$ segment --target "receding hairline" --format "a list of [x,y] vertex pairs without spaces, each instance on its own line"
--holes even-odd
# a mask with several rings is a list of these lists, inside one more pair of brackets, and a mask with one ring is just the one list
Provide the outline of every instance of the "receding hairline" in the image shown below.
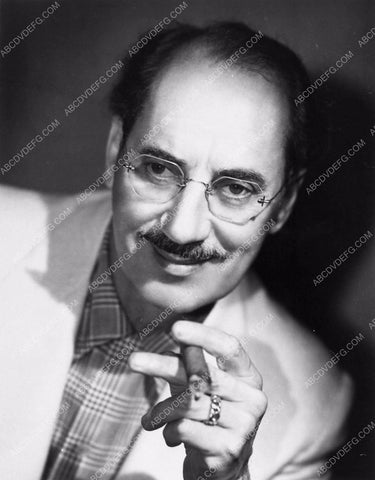
[[[199,39],[194,39],[189,44],[181,46],[159,71],[152,83],[151,88],[143,104],[143,108],[139,113],[138,118],[140,118],[150,102],[152,103],[163,80],[169,73],[175,69],[183,70],[187,65],[190,69],[193,63],[213,71],[223,62],[216,53],[213,46],[207,44]],[[286,126],[283,134],[287,137],[292,129],[291,120],[291,112],[287,96],[283,87],[283,82],[277,81],[275,74],[271,69],[257,67],[255,63],[253,69],[249,63],[245,66],[235,64],[222,74],[227,76],[229,72],[233,70],[246,77],[250,77],[261,78],[273,88],[278,97],[286,116]]]
[[[173,52],[171,56],[161,68],[157,74],[153,82],[153,86],[160,82],[163,76],[172,68],[179,66],[189,65],[194,62],[210,67],[218,67],[225,62],[221,55],[217,51],[216,47],[204,38],[196,38],[191,40],[187,43],[180,46]],[[273,68],[266,65],[258,65],[254,54],[254,61],[250,63],[251,56],[249,56],[246,65],[241,61],[230,66],[227,71],[233,70],[250,75],[255,74],[262,76],[265,80],[278,88],[283,94],[285,89],[285,83],[282,79],[277,77]]]

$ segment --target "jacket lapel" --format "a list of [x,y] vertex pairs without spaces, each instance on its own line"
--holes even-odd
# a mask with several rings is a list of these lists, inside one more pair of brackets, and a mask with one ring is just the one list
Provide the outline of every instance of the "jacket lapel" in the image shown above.
[[[74,198],[68,197],[57,202],[36,194],[17,194],[4,202],[13,201],[4,209],[10,217],[4,219],[10,233],[2,243],[2,252],[7,251],[7,256],[2,263],[2,272],[8,272],[2,282],[0,295],[2,328],[0,343],[0,357],[2,388],[0,411],[5,417],[0,430],[0,470],[4,479],[34,480],[40,477],[48,450],[55,419],[58,414],[62,394],[72,357],[75,332],[87,290],[88,281],[110,214],[110,204],[107,194],[100,194],[83,205],[77,205]],[[47,227],[67,207],[73,212],[52,230]],[[28,218],[15,216],[12,206],[24,201],[24,211]],[[34,226],[28,245],[24,240],[28,224]],[[26,255],[20,255],[20,244]],[[17,260],[9,263],[8,258]]]

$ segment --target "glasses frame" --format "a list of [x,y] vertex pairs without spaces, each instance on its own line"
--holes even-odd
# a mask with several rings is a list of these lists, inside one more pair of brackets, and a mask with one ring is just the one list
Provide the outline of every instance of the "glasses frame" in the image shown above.
[[[265,211],[265,210],[281,192],[286,186],[285,182],[272,198],[268,198],[263,194],[257,201],[261,206],[265,208],[255,215],[249,218],[244,222],[236,222],[223,217],[221,217],[212,212],[208,196],[213,194],[213,187],[215,183],[224,178],[231,179],[236,181],[240,180],[245,183],[253,184],[256,183],[228,176],[222,176],[211,182],[205,182],[188,177],[185,174],[181,167],[177,163],[149,154],[140,154],[132,159],[133,161],[141,157],[146,156],[166,163],[174,166],[182,174],[180,175],[182,182],[175,185],[181,188],[169,199],[165,201],[156,203],[163,204],[175,199],[190,182],[200,183],[205,186],[205,196],[210,213],[220,220],[239,225],[244,225],[249,222],[255,220],[259,215]],[[128,174],[135,170],[135,166],[130,162],[126,162],[122,165]],[[133,185],[131,185],[133,192],[141,198],[145,198],[134,189]]]

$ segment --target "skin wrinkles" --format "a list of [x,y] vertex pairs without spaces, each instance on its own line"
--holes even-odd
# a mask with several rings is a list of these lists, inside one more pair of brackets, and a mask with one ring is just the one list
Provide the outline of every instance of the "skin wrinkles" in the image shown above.
[[[260,174],[250,169],[233,169],[227,168],[212,172],[214,173],[211,182],[222,176],[228,176],[240,179],[248,180],[257,183],[264,192],[268,186],[266,181],[264,177]],[[175,157],[168,152],[162,149],[149,146],[151,147],[144,147],[139,149],[139,154],[147,154],[163,159],[168,160],[177,164],[181,167],[184,172],[186,176],[187,164],[183,159],[179,159]]]
[[[207,91],[199,95],[199,87],[211,72],[212,67],[192,63],[183,70],[176,64],[165,72],[127,138],[125,149],[169,154],[163,158],[181,163],[187,176],[208,183],[221,171],[229,170],[246,171],[264,183],[266,197],[272,197],[282,185],[285,165],[284,153],[287,111],[285,102],[276,87],[259,75],[239,72],[223,74]],[[114,234],[111,244],[113,258],[117,258],[122,252],[134,250],[140,235],[145,235],[159,222],[163,225],[159,235],[132,256],[114,275],[120,298],[130,318],[143,318],[146,324],[171,302],[178,299],[180,306],[175,315],[193,311],[226,295],[236,286],[255,258],[265,238],[261,236],[253,246],[235,260],[223,275],[218,274],[217,260],[206,261],[190,274],[183,276],[172,274],[157,263],[152,242],[189,255],[194,251],[192,245],[201,246],[195,253],[198,258],[208,252],[223,258],[231,254],[274,216],[279,217],[278,227],[283,224],[291,207],[275,202],[253,221],[242,226],[229,223],[214,217],[208,209],[203,184],[190,182],[177,197],[164,204],[142,201],[125,187],[125,169],[120,169],[115,175],[113,187],[113,212]],[[171,122],[164,126],[156,137],[140,147],[143,136],[169,112],[176,108],[181,106]],[[117,134],[114,126],[111,145],[113,153],[120,144],[120,125]],[[175,207],[176,211],[171,221],[164,221],[167,215]],[[193,290],[195,295],[184,297],[185,289]],[[109,162],[117,160],[113,155]]]

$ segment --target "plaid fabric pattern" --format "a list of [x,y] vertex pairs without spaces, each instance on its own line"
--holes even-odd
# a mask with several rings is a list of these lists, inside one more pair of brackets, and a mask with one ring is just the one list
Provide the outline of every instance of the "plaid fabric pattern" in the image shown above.
[[[155,402],[166,382],[159,379],[146,378],[142,375],[131,371],[128,367],[129,354],[133,351],[161,352],[168,350],[178,351],[177,345],[167,333],[160,332],[141,337],[127,319],[120,304],[111,275],[107,275],[105,281],[88,294],[76,339],[74,356],[65,387],[42,480],[95,480],[99,478],[105,480],[114,479],[133,444],[141,427],[140,418]],[[109,268],[109,248],[110,226],[105,235],[91,280],[95,279]]]

